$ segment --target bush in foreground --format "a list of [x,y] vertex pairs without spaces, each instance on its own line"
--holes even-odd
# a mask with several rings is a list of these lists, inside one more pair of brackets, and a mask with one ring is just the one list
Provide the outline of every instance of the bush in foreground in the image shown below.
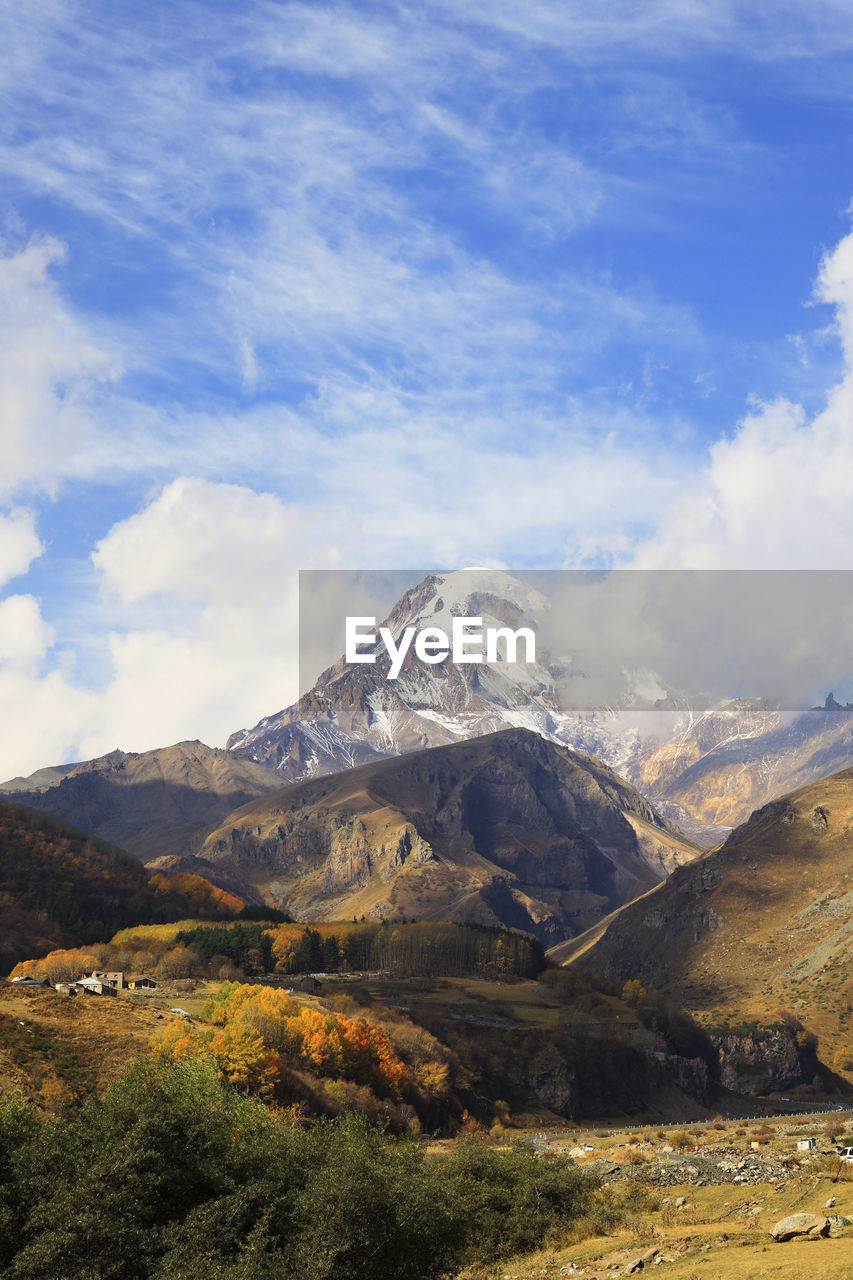
[[495,1153],[480,1142],[461,1143],[451,1155],[427,1161],[423,1144],[411,1139],[393,1140],[354,1117],[302,1127],[287,1116],[277,1116],[222,1084],[214,1067],[203,1060],[175,1063],[145,1059],[131,1067],[101,1098],[88,1101],[76,1123],[40,1120],[17,1098],[0,1102],[0,1271],[11,1280],[109,1280],[364,1280],[434,1280],[471,1261],[488,1263],[569,1232],[596,1202],[595,1182],[568,1161],[541,1161],[523,1149]]

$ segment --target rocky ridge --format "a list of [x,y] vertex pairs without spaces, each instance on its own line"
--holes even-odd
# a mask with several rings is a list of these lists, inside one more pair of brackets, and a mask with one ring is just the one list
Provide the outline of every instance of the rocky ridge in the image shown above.
[[24,804],[68,822],[93,835],[124,848],[143,861],[166,857],[189,857],[200,848],[208,832],[232,810],[278,786],[277,776],[256,763],[194,741],[141,753],[115,751],[97,759],[41,771],[27,779],[15,779],[0,788],[4,800]]
[[459,919],[526,929],[548,942],[586,928],[617,904],[648,890],[673,868],[697,856],[698,850],[662,820],[640,795],[599,762],[550,743],[533,732],[517,729],[391,759],[286,787],[241,808],[209,835],[198,857],[198,870],[210,865],[246,882],[253,891],[298,919],[373,918]]

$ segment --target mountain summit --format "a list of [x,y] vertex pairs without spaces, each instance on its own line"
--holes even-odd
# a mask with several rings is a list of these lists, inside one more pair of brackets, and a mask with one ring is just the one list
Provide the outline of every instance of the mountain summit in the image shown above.
[[[277,771],[284,781],[298,781],[378,759],[517,727],[599,758],[620,770],[656,743],[645,741],[635,725],[626,727],[618,718],[636,700],[628,685],[617,704],[580,709],[567,704],[568,681],[584,678],[570,657],[550,655],[541,640],[550,608],[547,597],[502,570],[463,570],[443,575],[431,574],[399,600],[383,623],[396,638],[407,628],[437,627],[449,633],[454,617],[481,617],[483,628],[530,628],[537,636],[535,663],[502,661],[457,666],[450,660],[428,667],[408,652],[398,679],[388,680],[389,658],[379,650],[374,665],[347,665],[343,658],[322,674],[313,688],[288,709],[263,719],[252,730],[241,730],[228,739],[227,748]],[[666,699],[668,690],[654,689]]]

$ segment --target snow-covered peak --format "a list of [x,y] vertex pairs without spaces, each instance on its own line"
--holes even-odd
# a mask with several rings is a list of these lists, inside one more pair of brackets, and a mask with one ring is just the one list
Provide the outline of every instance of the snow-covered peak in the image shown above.
[[533,621],[542,616],[549,607],[546,597],[513,575],[502,569],[471,569],[458,570],[434,577],[435,585],[433,616],[443,613],[453,616],[465,611],[474,599],[486,596],[494,597],[505,605],[513,605]]

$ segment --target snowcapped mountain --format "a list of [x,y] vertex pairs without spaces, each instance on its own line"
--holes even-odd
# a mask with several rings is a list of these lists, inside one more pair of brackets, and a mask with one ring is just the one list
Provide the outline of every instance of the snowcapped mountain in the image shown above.
[[777,707],[765,700],[738,698],[698,715],[685,729],[638,760],[630,772],[630,780],[645,796],[652,797],[659,810],[689,834],[699,834],[694,822],[723,837],[771,799],[835,773],[853,764],[853,706],[839,704],[830,692],[823,706],[813,707],[792,718],[783,716]]
[[[313,689],[291,707],[229,737],[228,748],[276,770],[284,781],[299,781],[374,760],[512,728],[527,728],[550,740],[595,756],[622,773],[628,773],[644,752],[661,743],[660,715],[667,717],[663,737],[688,727],[691,712],[686,703],[647,672],[623,673],[617,694],[602,705],[577,706],[577,689],[585,677],[571,656],[549,654],[538,638],[548,631],[548,598],[511,575],[501,570],[464,570],[442,575],[430,575],[398,601],[383,624],[397,641],[407,627],[436,627],[450,634],[454,617],[481,617],[483,628],[531,628],[537,636],[535,662],[484,661],[476,665],[457,665],[448,660],[428,667],[408,651],[397,679],[388,680],[389,655],[377,645],[375,665],[352,665],[340,660],[320,676]],[[656,709],[658,718],[653,725],[649,710]]]
[[825,706],[783,717],[777,704],[762,698],[710,699],[672,689],[652,670],[615,667],[604,682],[591,676],[570,651],[572,623],[553,616],[549,598],[503,570],[464,570],[428,576],[397,602],[384,622],[397,643],[406,628],[438,627],[449,634],[455,617],[482,617],[484,627],[529,627],[536,633],[536,660],[460,666],[448,661],[428,667],[409,651],[395,680],[386,679],[391,660],[378,643],[374,665],[333,664],[295,705],[229,738],[229,749],[275,770],[284,782],[299,782],[369,762],[513,728],[529,729],[558,744],[597,757],[627,780],[691,837],[708,848],[774,796],[853,763],[853,707],[838,705],[830,695]]

